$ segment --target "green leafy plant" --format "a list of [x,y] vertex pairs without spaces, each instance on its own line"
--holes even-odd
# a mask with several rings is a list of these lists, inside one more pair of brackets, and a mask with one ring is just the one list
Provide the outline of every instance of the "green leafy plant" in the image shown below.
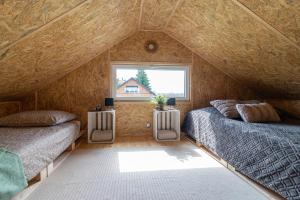
[[152,103],[157,105],[157,109],[162,110],[163,110],[164,105],[166,105],[167,99],[167,97],[163,95],[157,95],[153,97],[151,101]]

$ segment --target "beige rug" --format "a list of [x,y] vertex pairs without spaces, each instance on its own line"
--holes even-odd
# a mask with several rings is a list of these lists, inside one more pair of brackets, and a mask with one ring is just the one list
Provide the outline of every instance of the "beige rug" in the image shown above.
[[191,144],[182,142],[175,146],[133,147],[124,148],[120,147],[106,148],[78,149],[63,163],[58,168],[28,199],[33,200],[94,200],[98,199],[117,200],[142,200],[159,199],[166,200],[170,199],[175,200],[197,200],[201,199],[206,200],[254,200],[267,199],[264,195],[235,175],[197,147]]

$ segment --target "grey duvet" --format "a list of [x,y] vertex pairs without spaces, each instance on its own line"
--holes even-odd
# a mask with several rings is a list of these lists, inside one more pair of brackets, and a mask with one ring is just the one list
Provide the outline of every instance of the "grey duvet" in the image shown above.
[[239,171],[250,178],[264,185],[288,199],[293,200],[300,199],[300,126],[287,124],[275,124],[247,123],[242,121],[229,119],[220,114],[216,109],[210,107],[189,112],[186,117],[183,125],[183,129],[186,133],[225,160]]
[[42,170],[62,153],[67,147],[79,137],[80,133],[80,121],[72,121],[65,123],[59,125],[47,127],[38,127],[16,128],[5,128],[7,127],[0,128],[0,146],[6,149],[11,152],[15,153],[19,155],[22,161],[26,178],[29,180],[36,176]]

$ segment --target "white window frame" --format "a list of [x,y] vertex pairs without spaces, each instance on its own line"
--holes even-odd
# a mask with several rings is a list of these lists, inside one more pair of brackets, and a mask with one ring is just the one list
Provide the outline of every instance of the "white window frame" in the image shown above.
[[184,91],[185,97],[176,97],[176,100],[183,101],[189,101],[190,99],[190,65],[188,64],[164,64],[156,63],[158,64],[140,63],[129,63],[131,64],[125,63],[111,63],[111,70],[112,68],[111,75],[111,93],[113,98],[118,101],[148,101],[152,99],[148,97],[116,97],[116,79],[116,71],[121,68],[124,69],[140,69],[147,70],[151,69],[170,70],[172,71],[177,70],[184,71],[185,75],[184,77],[185,85]]

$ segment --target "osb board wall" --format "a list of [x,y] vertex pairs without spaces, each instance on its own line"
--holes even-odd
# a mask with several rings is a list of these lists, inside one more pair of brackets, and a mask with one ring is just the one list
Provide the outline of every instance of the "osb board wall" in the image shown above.
[[300,46],[300,2],[299,0],[286,0],[278,1],[270,0],[238,0],[254,12],[260,17],[264,19],[264,20],[282,33],[290,39],[295,42]]
[[210,63],[246,85],[258,91],[263,95],[269,98],[283,97],[282,96],[296,99],[300,97],[300,47],[292,43],[284,36],[277,31],[275,31],[260,20],[250,11],[248,11],[236,1],[184,0],[178,8],[165,29],[165,32],[180,41]]
[[[110,58],[111,62],[145,62],[154,63],[156,62],[161,63],[177,63],[192,64],[192,52],[182,45],[162,32],[147,32],[143,31],[137,33],[134,35],[114,46],[110,51]],[[116,102],[117,120],[117,130],[123,134],[152,134],[152,128],[147,128],[146,125],[147,121],[152,123],[152,110],[155,107],[148,102],[131,103],[125,102]],[[147,40],[153,40],[157,42],[158,46],[158,50],[154,53],[149,53],[143,48]],[[181,111],[181,119],[182,121],[187,111],[191,110],[191,102],[182,102],[178,103],[178,107]]]
[[0,102],[0,117],[3,117],[7,115],[19,112],[21,108],[21,102],[17,101],[12,101],[10,102]]
[[21,107],[22,111],[28,111],[37,110],[37,94],[39,93],[35,92],[33,93],[31,93],[19,99],[22,103],[21,102]]
[[[143,62],[147,62],[180,63],[192,63],[192,52],[180,43],[161,32],[152,32],[142,31],[137,33],[125,40],[121,42],[110,50],[111,56],[111,61],[124,61]],[[157,42],[158,48],[155,53],[149,53],[144,50],[144,45],[148,40],[152,40]]]
[[[129,0],[125,1],[115,0],[92,0],[84,2],[75,8],[59,17],[59,19],[50,21],[42,27],[23,38],[4,48],[0,49],[0,99],[11,97],[20,96],[41,88],[57,80],[76,68],[87,62],[107,49],[135,32],[136,33],[141,4],[140,0]],[[55,0],[45,5],[35,4],[38,8],[35,10],[25,10],[30,8],[31,4],[29,3],[28,7],[18,8],[16,13],[21,12],[25,12],[24,16],[21,14],[13,17],[21,18],[21,30],[25,27],[30,26],[29,22],[35,21],[35,26],[40,26],[39,17],[43,18],[42,12],[48,9],[53,11],[53,17],[59,15],[67,9],[58,10],[54,8],[57,2],[60,6],[64,5],[61,0]],[[9,21],[12,17],[7,11],[11,7],[9,1],[0,1],[0,7],[6,11],[3,17]],[[1,20],[0,28],[1,32],[7,35],[5,29],[14,29],[14,24],[7,22],[2,22],[2,16],[0,16]],[[1,35],[1,41],[10,41],[15,40],[18,36],[9,39]],[[73,0],[65,4],[71,7],[77,3]],[[28,19],[34,16],[39,19]],[[29,16],[29,12],[36,12]]]
[[108,60],[109,52],[105,52],[79,68],[50,86],[46,89],[38,92],[37,104],[38,109],[50,109],[65,110],[77,114],[82,123],[82,128],[86,129],[87,119],[87,111],[94,108],[97,104],[103,104],[103,100],[105,97],[109,97],[110,89],[110,72]]
[[283,110],[300,119],[300,100],[290,100],[274,99],[270,99],[266,101],[268,102],[274,106]]
[[206,107],[210,105],[209,102],[215,99],[258,99],[257,95],[252,91],[226,75],[222,72],[215,68],[200,57],[194,54],[193,65],[192,79],[193,95],[193,107],[194,109]]
[[[162,33],[148,32],[140,32],[123,41],[109,50],[110,53],[106,52],[90,61],[90,62],[82,66],[57,82],[52,84],[46,89],[38,91],[38,109],[58,109],[65,110],[76,113],[80,118],[82,122],[82,127],[86,129],[87,119],[87,111],[94,108],[96,104],[103,103],[104,98],[110,96],[110,68],[109,61],[151,62],[188,63],[192,63],[192,53],[182,45],[176,41]],[[146,122],[152,122],[152,109],[155,107],[148,102],[131,103],[116,102],[117,120],[116,126],[118,134],[126,135],[127,134],[150,134],[153,130],[146,127]],[[144,42],[149,39],[153,39],[157,41],[159,45],[159,50],[154,54],[147,53],[144,49]],[[184,114],[191,109],[191,102],[181,103],[177,106],[183,111],[181,117],[183,121]],[[27,100],[34,97],[31,94],[31,97],[24,98],[24,108],[33,107]]]
[[[86,64],[77,69],[47,88],[38,91],[37,105],[38,109],[57,109],[64,110],[76,113],[80,118],[84,129],[86,128],[87,120],[87,110],[94,108],[96,104],[103,103],[103,99],[110,96],[110,62],[142,62],[185,63],[191,63],[191,100],[186,102],[178,102],[178,107],[181,111],[181,121],[183,121],[185,114],[193,108],[200,108],[208,105],[209,101],[215,98],[225,98],[230,97],[243,98],[252,97],[246,88],[240,87],[239,84],[197,56],[195,56],[193,65],[193,53],[181,44],[163,33],[155,32],[141,32],[130,37],[112,48],[108,51],[98,56]],[[131,135],[152,134],[152,128],[146,128],[146,122],[152,122],[152,109],[155,107],[148,102],[116,102],[116,119],[117,135]],[[143,43],[150,39],[156,40],[159,45],[159,50],[155,53],[146,53],[144,47]],[[33,99],[32,95],[26,99],[27,108],[33,105],[27,99]]]
[[[155,106],[149,102],[140,102],[136,103],[132,102],[116,102],[116,115],[117,120],[116,127],[118,135],[152,135],[152,127],[148,128],[145,126],[148,122],[152,124],[153,117],[152,112]],[[177,102],[176,108],[180,110],[180,119],[181,125],[187,112],[191,110],[191,102]]]

